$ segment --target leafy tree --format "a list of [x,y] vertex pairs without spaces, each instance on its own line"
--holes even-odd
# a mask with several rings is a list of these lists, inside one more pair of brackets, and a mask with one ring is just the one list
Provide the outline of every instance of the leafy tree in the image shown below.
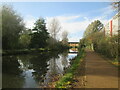
[[20,40],[18,40],[20,36],[20,33],[23,29],[24,31],[24,24],[22,18],[14,11],[12,7],[7,5],[3,5],[2,8],[2,43],[3,49],[15,49],[19,47],[18,42]]
[[32,30],[33,32],[31,35],[31,42],[30,47],[35,48],[43,48],[47,46],[47,39],[49,38],[49,34],[46,28],[46,24],[44,19],[42,18],[40,18],[36,21],[34,29]]
[[31,35],[32,31],[31,29],[25,29],[27,30],[23,30],[22,33],[20,33],[19,43],[21,47],[19,48],[29,48],[30,42],[31,42],[31,38],[30,33]]
[[28,33],[25,33],[21,34],[21,35],[19,39],[20,43],[20,44],[22,48],[28,48],[30,43],[31,37]]
[[[54,39],[54,38],[51,37],[50,35],[48,40],[47,40],[47,43],[48,43],[48,48],[52,49],[52,48],[56,48],[54,47],[54,43],[57,43],[57,40]],[[54,42],[54,43],[53,42]]]
[[84,33],[84,37],[90,36],[92,34],[99,31],[103,28],[103,24],[98,20],[95,20],[95,21],[88,25],[88,27],[87,27],[85,32]]
[[85,32],[84,33],[85,43],[87,47],[88,48],[93,50],[93,46],[95,48],[96,47],[96,43],[94,41],[95,38],[92,36],[96,35],[94,34],[100,31],[103,27],[103,25],[99,20],[95,20],[95,21],[88,25],[88,27],[87,27]]

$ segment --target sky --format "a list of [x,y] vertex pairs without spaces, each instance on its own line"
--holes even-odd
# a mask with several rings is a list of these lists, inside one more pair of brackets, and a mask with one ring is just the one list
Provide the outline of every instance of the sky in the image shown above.
[[68,33],[68,37],[69,41],[79,41],[83,36],[85,30],[89,24],[95,20],[99,20],[104,24],[106,24],[115,14],[115,13],[110,4],[112,3],[110,2],[10,2],[9,4],[13,6],[14,10],[16,10],[18,14],[20,14],[23,18],[25,24],[27,28],[31,28],[31,30],[34,26],[35,21],[40,17],[41,17],[45,18],[46,24],[48,28],[51,21],[53,18],[57,18],[59,20],[61,27],[62,27],[60,32],[58,36],[59,36],[60,39],[61,34],[63,31],[67,31]]

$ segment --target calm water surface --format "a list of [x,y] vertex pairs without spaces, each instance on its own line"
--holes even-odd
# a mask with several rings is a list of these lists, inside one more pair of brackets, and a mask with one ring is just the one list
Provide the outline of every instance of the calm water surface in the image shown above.
[[65,52],[61,54],[55,52],[53,53],[36,54],[32,55],[30,54],[25,55],[9,56],[5,56],[1,57],[3,58],[2,66],[3,72],[3,78],[2,82],[3,88],[38,88],[46,85],[50,82],[51,82],[53,76],[56,75],[60,74],[61,75],[63,74],[66,68],[70,66],[71,59],[75,57],[78,54],[76,53],[71,53]]

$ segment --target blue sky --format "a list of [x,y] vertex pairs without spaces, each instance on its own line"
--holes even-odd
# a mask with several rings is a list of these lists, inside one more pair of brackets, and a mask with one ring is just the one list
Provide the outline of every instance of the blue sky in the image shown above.
[[[13,3],[13,4],[16,10],[17,9],[20,13],[21,11],[23,15],[30,14],[36,17],[43,16],[55,16],[67,14],[78,14],[82,12],[82,13],[86,13],[92,11],[96,11],[101,8],[103,8],[111,4],[107,2],[79,2],[81,3],[76,2],[72,3],[74,2],[62,2],[64,3],[60,2],[56,2],[56,3],[51,2],[47,3],[41,2],[25,2],[27,3],[23,2],[24,3],[19,2],[17,3]],[[96,13],[97,15],[100,13]],[[94,14],[93,14],[94,16],[96,15]]]
[[111,19],[114,14],[115,14],[111,8],[110,2],[13,2],[15,3],[10,3],[17,12],[24,18],[24,22],[25,22],[27,28],[32,28],[35,21],[40,17],[42,17],[46,19],[47,26],[49,26],[50,21],[55,17],[60,21],[62,28],[61,32],[59,33],[61,34],[62,31],[67,30],[69,34],[69,41],[79,41],[79,39],[83,37],[83,33],[84,33],[86,27],[93,21],[99,19],[103,24],[107,23],[109,19]]

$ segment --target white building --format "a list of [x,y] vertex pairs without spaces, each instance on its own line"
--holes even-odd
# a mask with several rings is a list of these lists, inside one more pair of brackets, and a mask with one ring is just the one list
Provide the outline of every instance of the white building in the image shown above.
[[105,35],[111,36],[116,35],[117,35],[119,30],[120,30],[120,12],[119,12],[114,16],[113,17],[110,21],[109,19],[109,22],[103,27],[105,28],[101,31],[104,31]]

